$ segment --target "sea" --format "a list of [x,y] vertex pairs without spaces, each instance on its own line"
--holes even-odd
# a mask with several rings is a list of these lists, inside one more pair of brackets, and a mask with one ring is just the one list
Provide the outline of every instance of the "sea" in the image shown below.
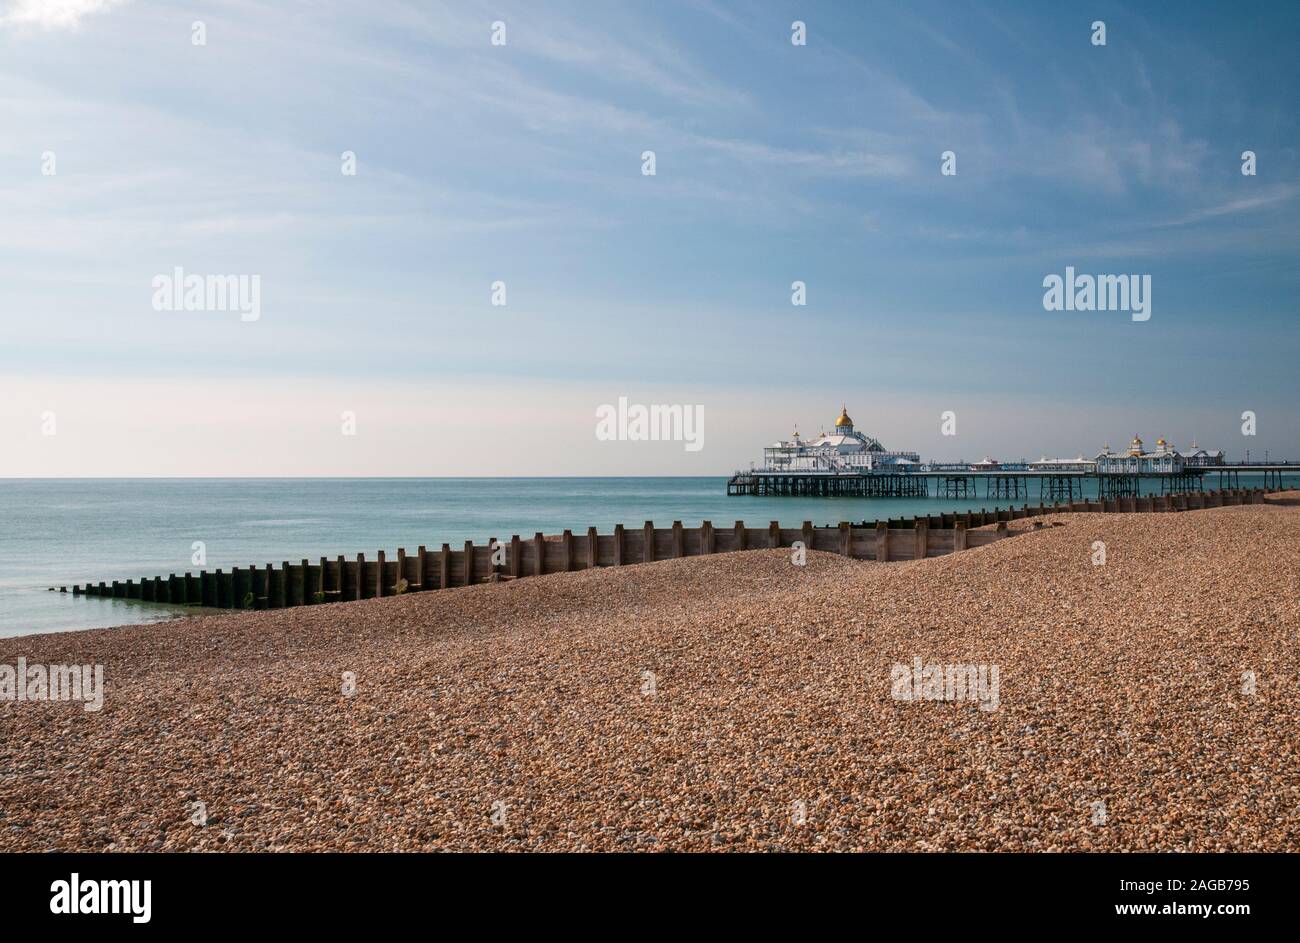
[[[831,498],[727,496],[725,477],[615,478],[0,479],[0,637],[114,626],[167,619],[196,610],[144,602],[73,596],[71,585],[235,567],[387,551],[453,545],[568,530],[583,532],[591,525],[608,534],[617,523],[639,528],[646,520],[665,527],[678,520],[690,528],[708,519],[721,528],[742,519],[749,525],[856,522],[1023,504],[1025,500],[914,498]],[[1284,478],[1284,484],[1300,488],[1299,476]],[[1030,504],[1038,504],[1037,486],[1031,483]],[[1263,485],[1243,474],[1242,487]]]

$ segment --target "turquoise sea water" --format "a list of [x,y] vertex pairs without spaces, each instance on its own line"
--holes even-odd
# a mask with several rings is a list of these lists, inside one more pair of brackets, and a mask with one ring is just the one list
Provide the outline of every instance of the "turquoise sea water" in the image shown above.
[[[164,619],[177,611],[158,605],[48,593],[48,587],[241,566],[388,550],[501,538],[597,527],[606,534],[618,523],[638,527],[648,519],[665,527],[676,519],[691,527],[706,519],[725,527],[740,519],[756,527],[776,519],[786,526],[867,520],[1007,505],[994,500],[727,497],[724,478],[352,479],[188,479],[0,480],[0,637]],[[205,568],[190,562],[196,540],[206,544]],[[1259,483],[1242,476],[1243,487]]]

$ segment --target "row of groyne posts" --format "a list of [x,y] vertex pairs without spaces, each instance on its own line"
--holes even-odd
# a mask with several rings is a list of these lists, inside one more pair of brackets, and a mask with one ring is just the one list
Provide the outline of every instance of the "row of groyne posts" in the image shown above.
[[557,536],[511,537],[507,543],[492,538],[485,546],[466,541],[461,551],[444,544],[435,552],[421,545],[413,555],[400,548],[392,560],[381,549],[375,559],[338,557],[292,563],[189,573],[72,586],[72,594],[221,609],[268,609],[366,599],[601,567],[618,566],[715,553],[794,547],[832,552],[863,560],[902,561],[942,555],[982,546],[1007,536],[1008,521],[1062,512],[1170,512],[1263,502],[1264,488],[1204,493],[1121,498],[933,515],[869,523],[816,526],[806,520],[800,528],[782,528],[775,520],[764,528],[748,527],[740,520],[731,528],[716,528],[707,520],[698,528],[684,528],[679,520],[669,528],[657,528],[648,520],[641,529],[617,525],[612,534],[600,534],[591,526],[584,535],[567,530]]

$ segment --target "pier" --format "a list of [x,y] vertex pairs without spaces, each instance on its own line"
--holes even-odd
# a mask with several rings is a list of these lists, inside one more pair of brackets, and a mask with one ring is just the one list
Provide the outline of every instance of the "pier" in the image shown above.
[[642,527],[616,526],[611,534],[599,534],[596,528],[500,541],[492,537],[485,545],[468,541],[458,550],[445,543],[434,552],[421,545],[413,554],[399,548],[391,559],[382,549],[370,560],[364,554],[262,565],[73,585],[73,595],[228,610],[273,609],[377,598],[602,567],[621,566],[707,554],[796,547],[882,562],[918,559],[964,551],[1010,536],[1006,524],[1014,520],[1061,513],[1141,513],[1172,512],[1262,502],[1266,491],[1255,489],[1067,502],[913,517],[909,519],[817,526],[806,520],[799,528],[785,528],[774,520],[764,527],[752,527],[739,520],[731,527],[716,528],[708,521],[689,529],[679,521],[664,529],[647,520]]
[[1024,464],[1003,464],[992,470],[972,470],[969,466],[932,464],[914,470],[777,472],[760,470],[738,471],[727,481],[728,496],[919,497],[937,496],[950,499],[977,498],[1008,500],[1070,501],[1085,494],[1085,483],[1094,479],[1096,492],[1102,498],[1139,496],[1142,481],[1158,482],[1161,495],[1206,491],[1207,477],[1222,490],[1240,489],[1242,475],[1262,475],[1265,490],[1281,488],[1283,474],[1300,475],[1300,463],[1289,462],[1268,464],[1229,464],[1185,467],[1179,471],[1167,473],[1115,473],[1084,470],[1033,469]]

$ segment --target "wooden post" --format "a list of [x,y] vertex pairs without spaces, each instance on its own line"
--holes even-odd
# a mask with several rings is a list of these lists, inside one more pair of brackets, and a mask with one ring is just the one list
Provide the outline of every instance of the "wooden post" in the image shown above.
[[814,548],[813,539],[814,537],[812,521],[804,521],[802,527],[802,538],[806,551],[810,551]]
[[377,598],[385,596],[385,580],[386,558],[386,552],[382,549],[377,552],[377,574],[375,582],[375,597]]
[[1000,538],[1008,536],[1008,532],[1007,523],[999,521],[995,529],[997,538]]
[[587,559],[587,564],[588,568],[593,569],[598,566],[598,541],[597,528],[593,526],[589,526],[587,533],[588,550]]
[[518,578],[522,576],[521,555],[521,538],[516,534],[511,537],[509,556],[509,572],[512,578]]
[[779,522],[775,521],[771,521],[769,525],[769,548],[774,549],[779,548],[781,544],[781,540]]
[[572,534],[571,530],[565,529],[562,534],[563,560],[563,571],[566,572],[573,570],[573,562],[574,556]]
[[953,532],[953,549],[955,553],[967,549],[967,527],[965,521],[959,520],[955,522]]
[[672,536],[673,558],[680,558],[685,555],[684,544],[684,538],[682,522],[678,520],[673,522],[672,529]]
[[746,533],[743,521],[737,520],[734,525],[735,537],[735,549],[739,551],[746,549]]
[[346,561],[344,555],[338,555],[337,560],[338,579],[337,590],[338,600],[342,602],[345,598],[345,576],[346,572],[345,565]]
[[403,548],[399,548],[397,559],[397,576],[395,582],[394,592],[397,593],[397,586],[400,585],[401,581],[406,580],[406,552]]
[[875,559],[879,562],[888,562],[889,558],[889,530],[887,521],[877,521],[876,528],[876,554]]
[[840,544],[842,556],[850,557],[852,554],[852,537],[851,524],[848,522],[840,522],[839,526],[840,530]]
[[472,541],[466,540],[464,544],[464,585],[469,586],[473,584],[474,580],[474,546]]
[[451,583],[450,571],[451,555],[450,545],[444,542],[441,546],[439,565],[439,585],[440,589],[446,589],[450,587]]
[[417,550],[416,577],[418,581],[418,587],[420,591],[429,590],[428,579],[428,555],[425,545],[420,545]]
[[929,524],[928,520],[917,520],[915,528],[915,549],[916,559],[925,559],[928,551],[928,536]]
[[700,536],[701,555],[714,553],[713,546],[713,530],[711,521],[704,520],[701,525]]
[[534,545],[534,576],[542,576],[545,572],[545,539],[543,533],[537,531],[533,539]]
[[360,600],[364,598],[365,558],[364,553],[358,553],[357,558],[357,573],[355,589],[355,599]]
[[652,521],[647,521],[644,523],[643,552],[643,562],[653,562],[654,558],[654,541],[655,529]]
[[623,524],[616,524],[614,531],[614,566],[620,566],[624,565],[625,559],[625,532]]

